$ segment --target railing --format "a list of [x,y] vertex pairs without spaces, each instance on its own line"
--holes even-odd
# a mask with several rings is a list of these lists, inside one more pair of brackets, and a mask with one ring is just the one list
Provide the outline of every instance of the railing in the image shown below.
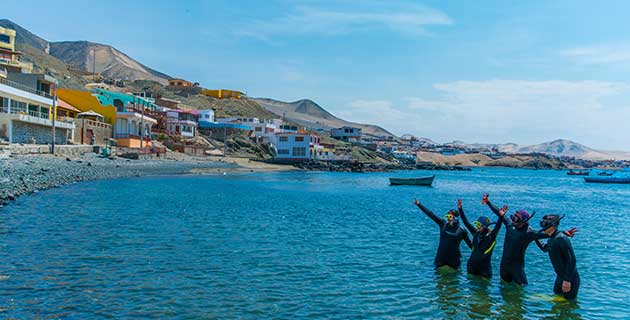
[[3,84],[17,89],[31,93],[47,98],[52,99],[53,97],[49,94],[43,91],[37,90],[28,86],[17,83],[3,78],[0,78],[0,84]]

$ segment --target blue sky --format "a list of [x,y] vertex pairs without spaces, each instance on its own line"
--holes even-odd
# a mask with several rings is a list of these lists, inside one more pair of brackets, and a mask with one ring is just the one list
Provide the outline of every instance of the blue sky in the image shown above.
[[378,124],[397,134],[410,133],[440,141],[540,143],[558,138],[571,139],[597,148],[630,150],[630,126],[625,125],[630,119],[630,37],[626,22],[630,4],[621,0],[597,3],[583,1],[528,1],[518,4],[507,1],[198,1],[25,1],[3,0],[3,15],[49,41],[84,40],[110,44],[145,64],[167,74],[200,82],[206,87],[240,89],[255,97],[268,97],[288,101],[310,98],[333,113],[348,120]]

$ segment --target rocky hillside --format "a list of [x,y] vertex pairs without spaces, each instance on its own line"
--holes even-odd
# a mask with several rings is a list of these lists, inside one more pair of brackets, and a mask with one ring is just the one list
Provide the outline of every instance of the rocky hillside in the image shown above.
[[313,101],[306,99],[293,102],[286,102],[264,98],[255,98],[254,100],[264,108],[279,117],[283,117],[287,120],[307,127],[316,128],[321,128],[327,130],[344,126],[351,126],[360,128],[366,133],[381,136],[394,136],[392,133],[378,126],[372,125],[355,123],[343,120],[333,115]]
[[154,70],[140,63],[112,46],[84,41],[74,41],[50,42],[34,34],[17,24],[7,19],[1,19],[0,26],[16,30],[16,45],[18,50],[25,53],[23,60],[34,63],[36,71],[51,73],[59,78],[75,78],[66,85],[72,87],[82,87],[88,80],[87,76],[92,73],[95,65],[97,73],[106,78],[129,80],[145,79],[152,80],[165,84],[170,76]]
[[95,69],[96,73],[106,78],[136,80],[140,79],[151,80],[166,84],[170,76],[154,70],[140,63],[112,46],[84,41],[66,41],[62,42],[50,42],[50,54],[69,65],[77,69],[84,71],[91,72]]

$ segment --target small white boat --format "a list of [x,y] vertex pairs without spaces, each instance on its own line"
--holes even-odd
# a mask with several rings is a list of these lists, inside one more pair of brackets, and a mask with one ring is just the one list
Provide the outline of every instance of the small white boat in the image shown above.
[[389,178],[390,182],[390,185],[406,185],[427,186],[431,186],[433,181],[435,177],[435,175],[430,176],[417,178]]

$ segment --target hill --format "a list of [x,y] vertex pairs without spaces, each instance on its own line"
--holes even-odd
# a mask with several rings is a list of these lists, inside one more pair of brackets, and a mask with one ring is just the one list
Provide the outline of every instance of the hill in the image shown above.
[[344,126],[351,126],[361,128],[364,133],[380,136],[394,136],[393,134],[379,126],[351,122],[338,118],[311,100],[305,99],[293,102],[286,102],[265,98],[254,98],[254,100],[264,108],[277,116],[306,127],[319,128],[327,130]]
[[127,80],[137,80],[141,79],[152,80],[165,84],[170,76],[152,69],[135,60],[112,46],[84,41],[74,41],[50,42],[32,33],[18,24],[6,19],[1,19],[0,26],[16,30],[16,48],[24,53],[24,60],[33,63],[37,72],[48,72],[60,79],[74,79],[66,85],[73,88],[81,87],[88,82],[88,77],[96,66],[96,72],[102,76],[107,78]]
[[458,141],[456,144],[462,146],[490,148],[491,149],[496,148],[498,151],[510,154],[515,154],[538,153],[554,156],[565,157],[573,157],[578,159],[593,160],[606,160],[610,159],[625,160],[630,159],[630,152],[597,150],[573,141],[565,139],[558,139],[534,145],[524,146],[513,143],[499,144],[482,144],[478,143],[472,144],[467,144]]
[[170,76],[154,70],[140,63],[112,46],[84,41],[50,42],[50,54],[69,65],[79,70],[92,72],[94,68],[97,73],[106,78],[129,80],[152,80],[166,85]]

